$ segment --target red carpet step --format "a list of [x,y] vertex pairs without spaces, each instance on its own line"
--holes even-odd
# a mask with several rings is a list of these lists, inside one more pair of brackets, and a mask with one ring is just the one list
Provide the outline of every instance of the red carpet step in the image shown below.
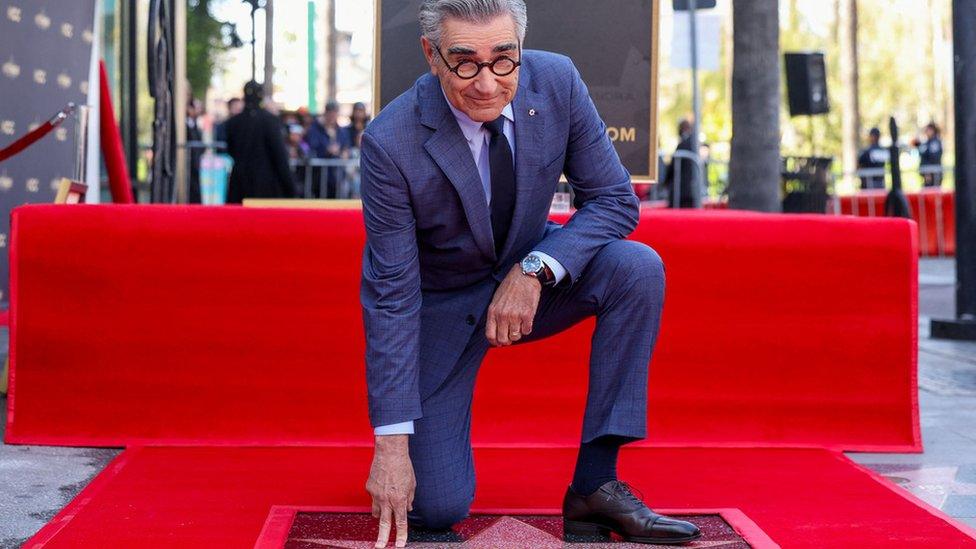
[[[254,547],[275,507],[326,509],[337,512],[367,512],[369,503],[364,484],[371,457],[371,448],[291,448],[148,447],[128,449],[28,544],[28,548],[92,547],[135,548]],[[976,547],[976,534],[840,454],[822,449],[625,448],[621,454],[620,475],[642,492],[652,508],[679,510],[735,509],[755,525],[757,530],[782,547],[819,549],[844,547],[953,548]],[[575,461],[574,448],[481,448],[474,453],[479,482],[473,512],[513,515],[556,514]]]

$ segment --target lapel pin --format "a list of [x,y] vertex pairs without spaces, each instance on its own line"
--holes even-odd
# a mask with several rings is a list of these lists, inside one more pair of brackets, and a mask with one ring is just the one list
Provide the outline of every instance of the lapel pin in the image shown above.
[[537,113],[538,112],[534,109],[529,109],[528,111],[528,115],[531,116],[535,116]]

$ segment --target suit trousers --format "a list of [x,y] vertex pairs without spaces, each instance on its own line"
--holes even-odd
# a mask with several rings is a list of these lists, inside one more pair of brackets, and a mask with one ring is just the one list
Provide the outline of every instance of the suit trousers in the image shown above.
[[[589,317],[596,317],[589,363],[589,389],[584,415],[582,441],[587,442],[604,435],[616,435],[631,439],[646,437],[646,414],[648,367],[658,332],[663,301],[665,280],[663,263],[655,251],[642,243],[622,240],[609,243],[597,253],[574,284],[567,288],[543,288],[531,335],[522,338],[519,344],[544,338],[558,333]],[[475,475],[470,433],[472,396],[478,371],[489,346],[484,333],[485,317],[480,322],[457,362],[440,385],[422,401],[423,418],[414,421],[415,433],[410,436],[409,450],[417,481],[413,510],[407,514],[412,525],[436,529],[447,528],[466,517],[475,494]]]

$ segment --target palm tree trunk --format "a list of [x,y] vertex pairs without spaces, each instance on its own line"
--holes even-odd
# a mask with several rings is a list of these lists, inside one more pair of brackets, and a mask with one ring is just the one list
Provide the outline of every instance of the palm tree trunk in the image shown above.
[[771,212],[781,211],[780,184],[780,93],[779,16],[777,0],[752,0],[732,2],[734,31],[733,40],[732,118],[733,130],[729,174],[729,203],[732,208]]

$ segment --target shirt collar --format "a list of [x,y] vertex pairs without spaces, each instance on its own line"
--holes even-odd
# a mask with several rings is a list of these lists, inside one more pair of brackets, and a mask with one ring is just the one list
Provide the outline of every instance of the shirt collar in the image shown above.
[[[447,97],[442,87],[441,90],[448,105],[457,121],[460,128],[467,141],[472,141],[483,138],[482,130],[483,128],[483,123],[472,120],[463,112],[454,107],[454,106]],[[510,101],[503,109],[501,114],[510,122],[514,123],[514,116],[512,106]]]

